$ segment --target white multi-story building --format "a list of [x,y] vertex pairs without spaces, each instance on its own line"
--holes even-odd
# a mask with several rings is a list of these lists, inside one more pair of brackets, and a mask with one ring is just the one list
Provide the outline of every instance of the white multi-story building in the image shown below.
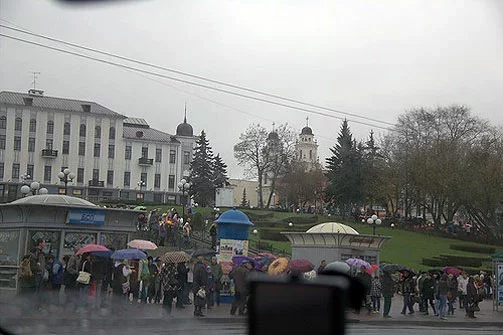
[[178,181],[189,175],[189,166],[195,141],[192,126],[185,121],[178,125],[175,136],[152,128],[144,119],[128,118],[94,102],[44,96],[43,91],[31,89],[28,94],[15,92],[0,92],[0,199],[4,202],[21,197],[20,187],[33,181],[38,181],[52,193],[65,193],[64,183],[58,178],[58,173],[66,168],[76,175],[74,180],[68,183],[67,194],[94,200],[142,200],[146,202],[173,203],[180,201],[180,193],[177,188]]

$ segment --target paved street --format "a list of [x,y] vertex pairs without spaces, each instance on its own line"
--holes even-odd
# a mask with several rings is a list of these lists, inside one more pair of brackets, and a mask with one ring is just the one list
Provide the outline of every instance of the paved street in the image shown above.
[[[206,312],[207,318],[195,319],[192,315],[194,307],[190,306],[182,310],[174,309],[171,316],[163,316],[162,307],[158,305],[130,305],[119,315],[108,310],[101,310],[93,309],[86,313],[78,312],[68,308],[48,307],[40,312],[21,313],[20,306],[17,302],[1,305],[0,324],[16,334],[90,334],[96,335],[159,334],[247,334],[247,318],[229,315],[229,305],[222,305]],[[477,313],[478,319],[469,319],[465,317],[463,311],[456,311],[455,316],[449,316],[448,320],[442,321],[432,316],[425,316],[418,313],[411,315],[400,315],[401,301],[399,296],[393,300],[392,311],[392,319],[384,319],[379,315],[372,315],[348,313],[348,319],[352,319],[347,326],[347,334],[385,334],[390,335],[395,334],[406,335],[423,334],[454,334],[458,335],[469,334],[503,334],[503,311],[499,312],[492,311],[492,301],[484,301],[481,305],[481,312]]]

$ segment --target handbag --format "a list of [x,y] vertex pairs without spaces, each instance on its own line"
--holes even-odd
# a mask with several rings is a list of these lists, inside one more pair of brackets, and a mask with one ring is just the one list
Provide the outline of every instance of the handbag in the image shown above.
[[478,304],[470,304],[468,309],[470,310],[468,311],[475,312],[480,312],[480,306],[479,308]]
[[197,294],[196,292],[197,297],[204,299],[206,298],[206,291],[202,288],[200,288],[197,292]]
[[91,274],[87,272],[84,271],[85,265],[87,261],[83,262],[82,271],[79,271],[78,278],[77,276],[76,282],[83,285],[89,285],[91,277]]
[[122,284],[122,290],[123,294],[128,294],[130,291],[130,283],[131,282],[127,281],[126,282]]

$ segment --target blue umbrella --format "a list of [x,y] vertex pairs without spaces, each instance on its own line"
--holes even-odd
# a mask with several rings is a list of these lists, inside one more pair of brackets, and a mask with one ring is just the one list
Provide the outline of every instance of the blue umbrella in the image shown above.
[[91,255],[104,258],[110,258],[113,253],[114,252],[110,250],[108,251],[99,251],[91,252]]
[[140,250],[136,249],[122,249],[114,252],[111,256],[112,259],[144,259],[148,256],[145,253]]

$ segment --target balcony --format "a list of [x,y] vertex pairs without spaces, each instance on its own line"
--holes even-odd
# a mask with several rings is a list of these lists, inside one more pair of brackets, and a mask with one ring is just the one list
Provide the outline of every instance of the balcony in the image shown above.
[[58,154],[58,152],[57,150],[47,149],[43,149],[41,152],[41,156],[45,158],[57,158]]
[[143,157],[139,158],[139,162],[138,160],[139,165],[144,166],[152,166],[153,164],[154,159],[152,158],[150,159],[146,157]]
[[91,187],[103,187],[105,186],[105,182],[104,181],[96,180],[89,180],[88,182],[88,186]]

